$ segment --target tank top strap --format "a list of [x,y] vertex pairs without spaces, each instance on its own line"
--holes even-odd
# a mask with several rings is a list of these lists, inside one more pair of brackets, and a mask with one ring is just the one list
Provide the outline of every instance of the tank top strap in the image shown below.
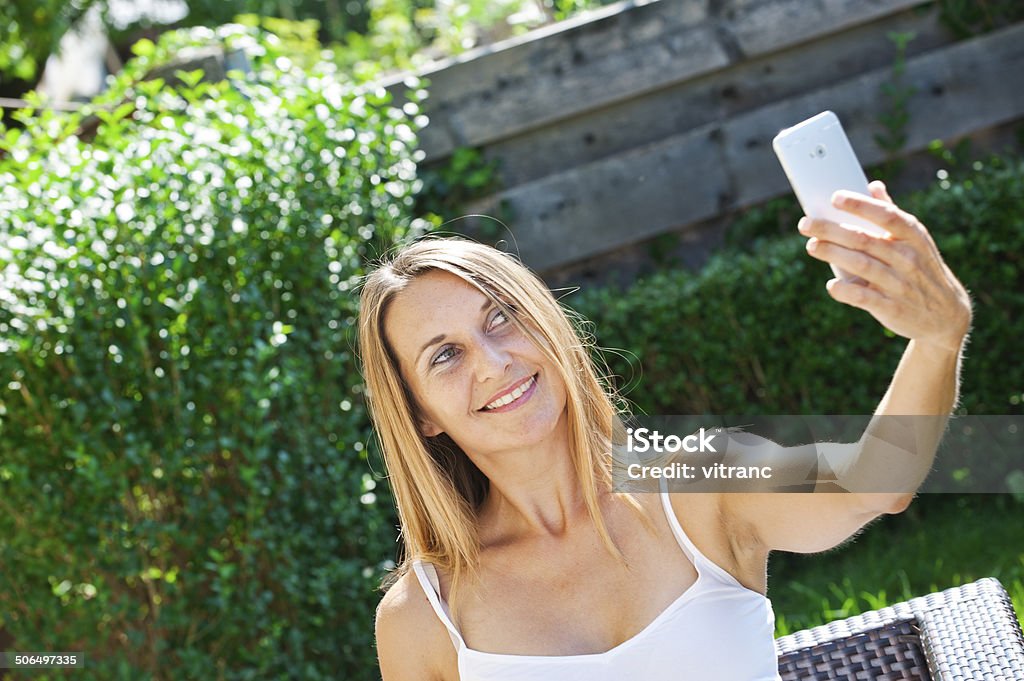
[[670,497],[664,481],[662,479],[659,493],[667,519],[677,542],[687,556],[694,564],[695,569],[700,573],[707,571],[714,573],[718,578],[724,580],[731,585],[742,586],[735,577],[720,566],[705,556],[696,546],[684,531],[671,504]]
[[447,605],[441,597],[439,581],[435,566],[428,562],[416,560],[412,564],[413,569],[427,598],[436,614],[446,628],[457,650],[466,647],[463,640],[452,620]]

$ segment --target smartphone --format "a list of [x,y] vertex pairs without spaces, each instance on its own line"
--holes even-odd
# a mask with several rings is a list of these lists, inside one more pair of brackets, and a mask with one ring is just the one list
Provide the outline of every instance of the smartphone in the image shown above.
[[[825,111],[780,132],[773,140],[773,147],[805,214],[811,217],[832,220],[849,228],[887,237],[888,232],[873,223],[836,208],[830,203],[834,191],[845,189],[869,195],[867,179],[837,116],[831,111]],[[838,278],[853,278],[832,264],[832,268]]]

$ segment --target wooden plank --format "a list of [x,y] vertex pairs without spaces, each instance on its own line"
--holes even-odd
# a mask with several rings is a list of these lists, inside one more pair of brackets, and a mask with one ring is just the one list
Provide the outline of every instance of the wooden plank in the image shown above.
[[[512,229],[525,262],[539,271],[589,257],[789,191],[788,184],[769,146],[776,131],[828,107],[839,113],[864,164],[879,162],[883,152],[872,143],[877,117],[884,103],[879,101],[879,86],[891,77],[891,69],[885,68],[797,97],[663,140],[659,143],[586,165],[511,189],[496,198],[507,201],[514,215]],[[950,139],[1024,116],[1024,23],[911,59],[907,64],[907,79],[918,91],[911,101],[908,152],[923,148],[934,138]]]
[[[608,53],[598,50],[583,52],[578,47],[566,44],[554,65],[532,72],[528,86],[501,97],[470,97],[451,113],[449,124],[458,129],[464,139],[473,144],[484,144],[561,120],[582,110],[589,110],[638,95],[642,90],[653,89],[683,78],[726,66],[730,60],[710,26],[703,26],[683,30],[661,40],[653,40],[630,50]],[[575,59],[588,61],[586,67],[573,68],[568,63]]]
[[717,144],[705,130],[676,137],[664,144],[618,156],[511,190],[500,195],[514,210],[513,235],[525,263],[539,269],[584,258],[623,243],[650,235],[656,226],[670,224],[680,215],[714,214],[718,207],[718,195],[729,183]]
[[[627,2],[596,20],[538,32],[479,54],[472,60],[460,60],[422,74],[433,83],[425,109],[432,122],[420,135],[427,162],[446,156],[458,145],[481,146],[645,93],[709,74],[741,58],[743,49],[760,54],[904,10],[920,0],[819,0],[809,3],[796,0],[732,0],[723,15],[719,3],[710,4],[708,0],[661,0],[636,7]],[[803,18],[798,31],[791,31],[790,15],[781,15],[787,22],[767,26],[767,8],[781,3]],[[815,8],[813,12],[795,12],[796,5]],[[401,84],[391,83],[392,91],[401,96]]]
[[921,5],[921,0],[726,0],[722,13],[727,21],[724,27],[744,55],[748,57],[765,54],[828,34],[838,33],[856,25],[874,20]]
[[918,35],[908,46],[909,57],[953,42],[947,31],[938,21],[937,12],[906,11],[882,21],[859,25],[846,31],[790,49],[739,62],[711,74],[608,106],[511,138],[496,141],[485,149],[486,157],[499,160],[499,180],[502,187],[512,187],[575,166],[593,162],[712,122],[724,120],[779,100],[833,84],[840,79],[892,65],[897,52],[887,33],[913,31]]

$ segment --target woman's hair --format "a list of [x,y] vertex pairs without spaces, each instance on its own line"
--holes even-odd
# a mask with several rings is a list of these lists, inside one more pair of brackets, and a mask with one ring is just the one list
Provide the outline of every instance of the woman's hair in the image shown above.
[[[588,511],[609,551],[622,558],[605,525],[597,503],[600,489],[611,489],[610,445],[616,413],[611,391],[603,386],[589,352],[592,344],[582,332],[575,329],[569,317],[576,314],[562,308],[541,280],[510,255],[484,245],[458,238],[424,238],[399,250],[370,273],[362,285],[359,327],[359,344],[368,403],[384,457],[398,511],[405,548],[400,564],[385,580],[385,588],[406,572],[413,560],[425,560],[449,572],[453,592],[462,579],[474,576],[478,557],[477,511],[489,491],[489,481],[447,434],[426,438],[417,427],[418,405],[400,371],[398,359],[385,334],[385,318],[392,300],[415,278],[427,272],[439,270],[453,274],[476,288],[507,314],[508,318],[542,350],[558,371],[566,387],[569,451]],[[639,504],[629,496],[632,507],[639,509]]]

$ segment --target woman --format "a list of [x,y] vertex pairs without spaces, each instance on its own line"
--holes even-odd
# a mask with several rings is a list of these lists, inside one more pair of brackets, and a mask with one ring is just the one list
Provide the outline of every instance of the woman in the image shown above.
[[[910,494],[628,494],[612,492],[608,451],[616,414],[612,397],[599,380],[584,341],[544,285],[508,255],[461,240],[425,240],[408,247],[368,276],[361,296],[360,343],[369,400],[398,507],[406,553],[379,608],[375,625],[383,681],[509,679],[776,679],[772,609],[765,595],[767,557],[772,550],[815,552],[837,545],[878,515],[903,511]],[[910,342],[877,414],[948,414],[956,400],[960,351],[972,318],[968,294],[947,268],[923,225],[895,206],[879,182],[869,196],[837,192],[835,205],[886,228],[885,238],[851,232],[834,223],[804,218],[799,225],[812,256],[835,264],[859,279],[829,281],[832,298],[865,310]]]

